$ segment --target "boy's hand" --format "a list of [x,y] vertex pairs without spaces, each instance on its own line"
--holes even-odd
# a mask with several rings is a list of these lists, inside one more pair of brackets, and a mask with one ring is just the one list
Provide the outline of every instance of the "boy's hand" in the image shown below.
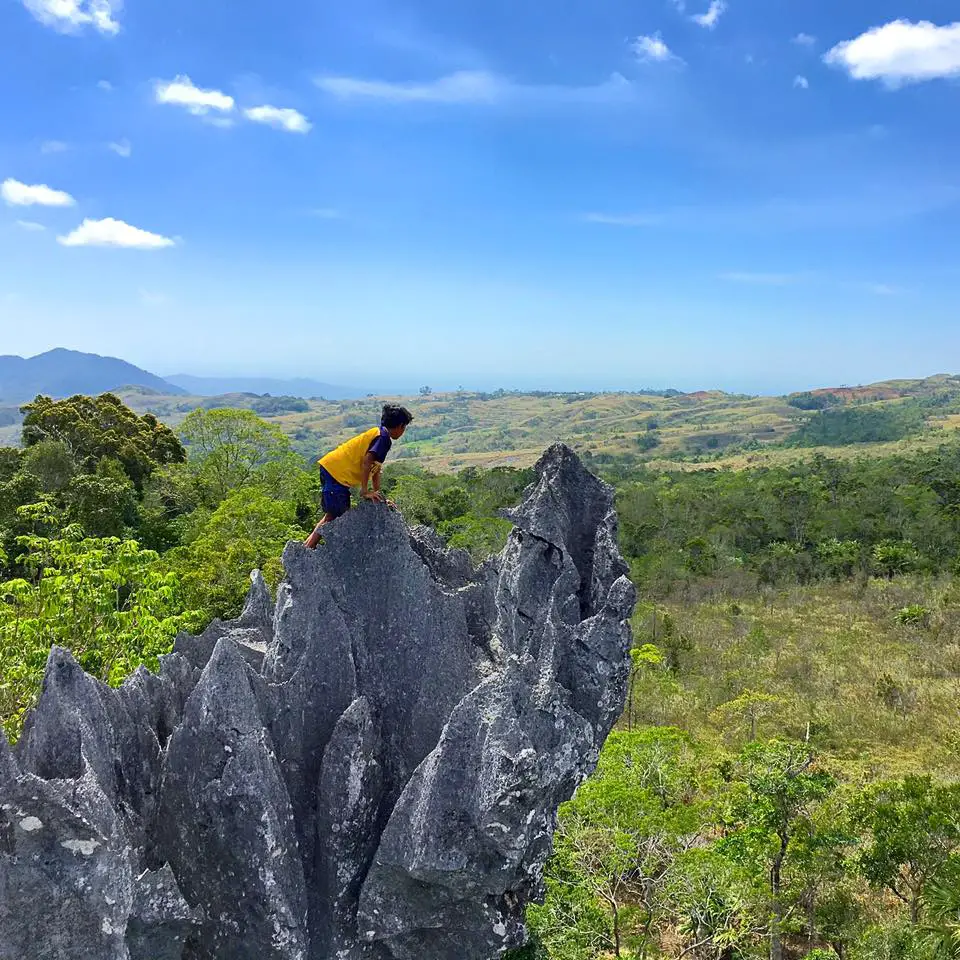
[[383,502],[383,497],[381,493],[377,491],[368,491],[363,494],[363,499],[373,502]]

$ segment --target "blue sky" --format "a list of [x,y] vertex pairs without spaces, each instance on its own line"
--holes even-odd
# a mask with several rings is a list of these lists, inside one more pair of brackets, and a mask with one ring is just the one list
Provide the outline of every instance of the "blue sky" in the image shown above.
[[301,375],[377,389],[416,386],[595,388],[710,387],[763,392],[960,370],[959,126],[960,34],[956,4],[937,0],[809,0],[788,4],[757,0],[457,0],[360,0],[324,4],[191,0],[11,0],[0,5],[0,286],[1,352],[29,355],[57,345],[117,355],[162,373]]

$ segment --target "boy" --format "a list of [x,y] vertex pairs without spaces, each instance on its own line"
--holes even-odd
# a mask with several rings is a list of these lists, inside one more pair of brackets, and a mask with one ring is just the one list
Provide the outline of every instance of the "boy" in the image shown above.
[[321,538],[321,528],[344,514],[351,506],[351,487],[359,485],[364,499],[376,502],[384,502],[380,492],[381,468],[394,440],[401,438],[414,417],[405,407],[388,404],[383,407],[380,427],[371,429],[343,444],[319,460],[321,476],[323,482],[322,495],[323,518],[305,542],[306,548],[315,549]]

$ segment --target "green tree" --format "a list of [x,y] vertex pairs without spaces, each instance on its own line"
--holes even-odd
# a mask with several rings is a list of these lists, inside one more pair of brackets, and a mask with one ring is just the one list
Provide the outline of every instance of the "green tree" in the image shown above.
[[741,731],[749,743],[757,740],[761,724],[769,718],[774,717],[784,706],[782,698],[754,690],[747,690],[735,699],[723,704],[714,711],[710,719],[723,728]]
[[666,889],[666,897],[682,947],[676,955],[681,958],[690,956],[698,960],[731,960],[754,955],[753,948],[766,929],[765,919],[756,904],[757,899],[749,873],[713,848],[695,848],[683,853],[677,858]]
[[137,501],[135,488],[119,461],[105,458],[99,462],[95,474],[79,474],[72,479],[66,492],[69,517],[80,525],[86,535],[93,537],[108,537],[121,536],[125,530],[135,525],[137,520]]
[[942,872],[951,868],[960,849],[960,784],[939,784],[928,776],[908,776],[901,780],[880,782],[868,788],[858,797],[853,806],[854,823],[864,832],[865,840],[859,859],[859,868],[870,883],[888,890],[908,908],[911,923],[918,924],[928,884],[938,878]]
[[36,478],[39,488],[46,493],[59,494],[67,488],[77,471],[77,465],[67,445],[60,440],[48,440],[39,441],[25,451],[20,468],[24,472]]
[[[582,912],[594,917],[594,933],[599,945],[620,957],[635,947],[643,953],[656,942],[656,926],[663,909],[663,892],[676,854],[693,844],[702,826],[702,812],[691,788],[699,773],[692,744],[679,730],[654,729],[641,732],[615,732],[609,739],[595,776],[580,788],[572,801],[563,808],[556,843],[558,858],[551,875],[556,881],[547,905],[555,918]],[[540,935],[547,942],[562,935],[541,926]],[[595,922],[599,913],[605,919],[601,927]]]
[[445,539],[450,547],[466,550],[475,562],[479,563],[502,550],[512,529],[512,524],[508,521],[494,517],[480,517],[469,515],[440,522],[437,526],[438,533]]
[[288,494],[291,475],[296,474],[299,460],[292,452],[289,440],[276,425],[267,423],[248,409],[220,409],[206,410],[201,408],[193,411],[182,423],[180,430],[189,447],[188,465],[194,474],[207,501],[213,506],[222,502],[232,490],[263,484],[279,495]]
[[239,615],[249,587],[249,572],[260,568],[268,581],[274,586],[282,576],[281,555],[288,540],[301,540],[306,530],[297,525],[294,505],[289,501],[274,499],[258,488],[241,488],[231,492],[212,514],[195,520],[196,530],[187,533],[190,543],[168,552],[163,561],[181,579],[187,604],[202,611],[207,619],[214,617],[228,618]]
[[64,445],[79,470],[92,473],[101,459],[105,457],[119,461],[130,480],[139,492],[147,478],[159,465],[184,461],[186,455],[183,447],[174,433],[151,414],[139,416],[127,407],[114,394],[106,393],[97,397],[75,396],[62,401],[40,396],[22,408],[25,414],[22,432],[23,445],[28,449],[45,441],[53,441]]
[[801,841],[814,831],[813,814],[818,803],[831,792],[835,785],[832,777],[817,767],[815,757],[809,745],[782,740],[774,740],[764,743],[751,743],[744,749],[730,771],[732,787],[727,815],[733,831],[721,844],[721,848],[741,861],[763,866],[768,880],[770,910],[768,923],[771,960],[784,960],[783,939],[790,906],[785,885],[785,872]]
[[21,565],[29,572],[27,577],[7,580],[0,585],[0,720],[11,738],[17,736],[24,714],[36,697],[49,651],[54,644],[70,649],[84,668],[102,681],[117,684],[141,663],[156,670],[159,655],[168,652],[178,631],[200,626],[198,615],[186,607],[178,576],[159,567],[157,554],[142,550],[135,541],[114,538],[86,539],[75,525],[64,529],[59,537],[25,536],[18,539]]

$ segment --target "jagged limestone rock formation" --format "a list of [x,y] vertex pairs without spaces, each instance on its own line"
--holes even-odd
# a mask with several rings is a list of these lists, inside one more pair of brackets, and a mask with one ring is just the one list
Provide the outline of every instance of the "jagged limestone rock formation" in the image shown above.
[[365,504],[327,529],[326,544],[313,554],[293,543],[284,552],[286,576],[274,604],[257,573],[242,618],[178,640],[156,676],[142,669],[116,690],[85,675],[66,650],[51,651],[40,702],[14,752],[0,736],[0,958],[41,960],[486,960],[523,941],[523,907],[538,894],[559,806],[594,768],[600,747],[623,706],[629,667],[627,623],[635,596],[617,547],[612,490],[587,473],[570,449],[556,444],[539,461],[537,481],[511,516],[516,526],[503,553],[476,571],[465,554],[447,550],[429,529],[408,530],[398,513]]

